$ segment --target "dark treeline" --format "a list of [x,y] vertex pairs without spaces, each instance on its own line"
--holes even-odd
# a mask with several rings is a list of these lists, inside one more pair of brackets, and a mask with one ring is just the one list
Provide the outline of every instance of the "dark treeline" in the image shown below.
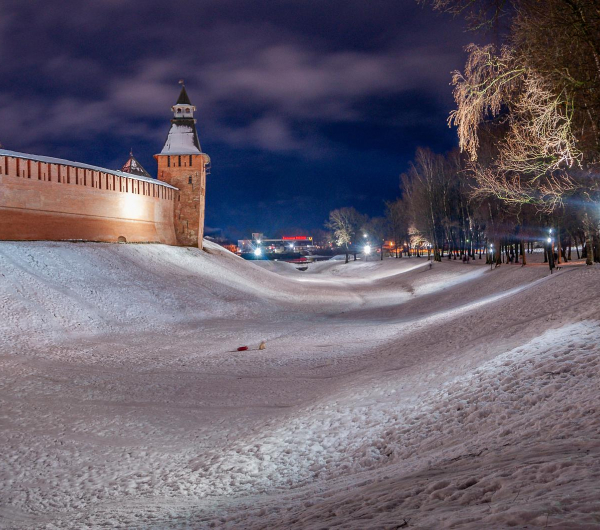
[[452,74],[456,109],[450,114],[449,123],[457,128],[459,149],[442,155],[425,148],[419,148],[408,171],[401,176],[401,198],[386,204],[386,218],[369,220],[351,208],[333,211],[327,224],[337,244],[344,246],[357,241],[370,222],[372,234],[392,240],[396,246],[429,247],[435,260],[447,255],[474,257],[484,249],[494,248],[494,260],[501,262],[504,257],[526,262],[526,252],[536,242],[544,242],[550,237],[560,260],[585,257],[588,264],[600,261],[600,0],[420,0],[438,9],[464,16],[469,28],[489,36],[494,43],[487,45],[470,45],[464,71]]

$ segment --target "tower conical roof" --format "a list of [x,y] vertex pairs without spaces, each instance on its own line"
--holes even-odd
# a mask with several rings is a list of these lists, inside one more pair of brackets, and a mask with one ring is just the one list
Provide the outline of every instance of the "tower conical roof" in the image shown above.
[[120,171],[134,175],[147,177],[152,178],[150,174],[146,171],[136,158],[133,155],[130,151],[130,156],[126,163],[123,166]]
[[176,105],[191,105],[191,102],[186,91],[185,87],[186,86],[182,84],[182,88],[178,99]]

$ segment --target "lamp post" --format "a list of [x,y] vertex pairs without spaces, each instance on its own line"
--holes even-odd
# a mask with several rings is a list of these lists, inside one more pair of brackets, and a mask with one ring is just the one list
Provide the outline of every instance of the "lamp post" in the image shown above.
[[490,244],[490,270],[493,270],[493,257],[494,253],[493,248],[493,244]]

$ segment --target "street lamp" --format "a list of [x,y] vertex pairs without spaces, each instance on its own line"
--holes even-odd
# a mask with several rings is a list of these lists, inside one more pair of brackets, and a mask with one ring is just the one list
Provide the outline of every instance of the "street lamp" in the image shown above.
[[490,270],[494,269],[493,268],[493,244],[490,244]]
[[262,249],[259,247],[254,250],[254,254],[256,257],[260,257],[262,254]]

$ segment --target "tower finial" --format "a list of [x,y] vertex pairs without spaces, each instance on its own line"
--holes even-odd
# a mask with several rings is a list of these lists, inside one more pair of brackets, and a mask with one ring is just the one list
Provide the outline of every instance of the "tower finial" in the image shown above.
[[180,79],[179,82],[179,84],[183,86],[185,85],[184,83],[184,79]]

